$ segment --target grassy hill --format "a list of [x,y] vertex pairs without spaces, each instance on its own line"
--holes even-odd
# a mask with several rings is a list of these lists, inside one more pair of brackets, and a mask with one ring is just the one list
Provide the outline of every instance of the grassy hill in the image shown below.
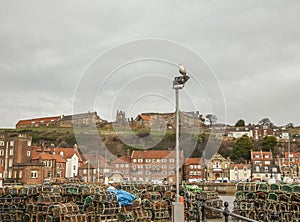
[[[110,150],[111,153],[118,156],[125,155],[128,149],[132,150],[136,149],[140,149],[144,147],[151,147],[151,149],[166,149],[175,147],[175,131],[168,131],[164,134],[154,132],[150,138],[149,136],[149,130],[134,130],[133,134],[131,130],[125,129],[121,129],[116,132],[111,128],[101,128],[96,131],[91,129],[84,129],[80,131],[76,130],[74,132],[73,128],[43,127],[35,127],[37,128],[15,129],[0,129],[0,133],[10,137],[18,136],[21,133],[32,137],[32,142],[38,146],[43,143],[47,146],[53,145],[61,147],[73,147],[75,143],[79,143],[82,153],[90,153],[92,149],[103,145]],[[199,134],[201,135],[193,134],[185,135],[189,138],[193,140],[183,140],[179,143],[183,145],[181,146],[195,148],[192,156],[200,156],[207,140],[208,136],[203,133]],[[185,138],[184,134],[181,138]]]

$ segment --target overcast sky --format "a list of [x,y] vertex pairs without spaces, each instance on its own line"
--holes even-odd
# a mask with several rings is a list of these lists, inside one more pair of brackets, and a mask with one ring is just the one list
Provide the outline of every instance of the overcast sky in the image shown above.
[[[226,116],[218,119],[233,124],[242,117],[248,123],[255,123],[267,116],[277,125],[284,125],[290,122],[300,125],[298,97],[300,93],[300,13],[300,1],[275,0],[195,1],[150,1],[39,1],[5,1],[1,0],[0,15],[0,70],[1,76],[0,99],[0,127],[14,127],[18,119],[67,114],[78,111],[90,111],[94,108],[103,119],[113,119],[117,109],[125,110],[128,118],[140,112],[174,112],[172,80],[178,70],[171,65],[182,61],[191,72],[191,78],[182,92],[182,110],[198,110],[205,115],[211,112]],[[159,54],[169,59],[170,64],[145,61],[120,68],[107,82],[103,81],[109,77],[107,70],[113,70],[130,61],[131,54],[146,56]],[[138,42],[127,47],[128,42],[144,38],[164,39],[156,45],[146,44],[144,50]],[[74,106],[74,102],[85,91],[94,100],[90,105]],[[201,57],[185,53],[176,44],[189,49]],[[175,44],[167,45],[166,40],[171,41]],[[98,73],[97,78],[89,73]]]

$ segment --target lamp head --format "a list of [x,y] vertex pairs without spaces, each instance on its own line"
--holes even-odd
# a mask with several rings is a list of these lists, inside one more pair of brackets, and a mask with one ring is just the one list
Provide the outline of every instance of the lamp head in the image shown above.
[[184,66],[182,65],[184,64],[179,64],[179,73],[182,75],[186,75],[186,70]]

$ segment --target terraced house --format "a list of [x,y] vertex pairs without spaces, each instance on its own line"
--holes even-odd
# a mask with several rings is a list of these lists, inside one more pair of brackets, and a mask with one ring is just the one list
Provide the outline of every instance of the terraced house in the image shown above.
[[[166,180],[171,182],[175,181],[176,177],[176,172],[175,174],[176,168],[176,152],[173,150],[150,150],[138,151],[134,150],[131,155],[131,180],[134,181],[155,182],[162,181]],[[184,158],[182,149],[180,151],[179,162],[180,166],[182,166]],[[180,181],[182,179],[180,175]],[[181,167],[180,170],[181,171]]]

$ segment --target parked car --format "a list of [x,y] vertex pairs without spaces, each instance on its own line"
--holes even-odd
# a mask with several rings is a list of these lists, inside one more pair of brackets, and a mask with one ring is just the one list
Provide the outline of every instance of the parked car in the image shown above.
[[222,177],[224,178],[220,177],[216,179],[215,182],[216,183],[228,183],[229,181],[228,177]]

